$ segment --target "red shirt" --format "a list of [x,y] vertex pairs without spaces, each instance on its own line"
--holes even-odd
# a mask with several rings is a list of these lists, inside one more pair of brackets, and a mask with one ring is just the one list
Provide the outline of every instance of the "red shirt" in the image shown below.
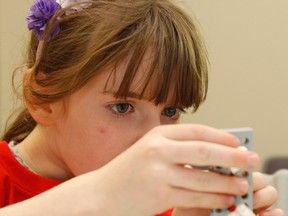
[[37,175],[23,167],[16,159],[10,150],[6,142],[0,142],[0,208],[5,206],[25,200],[43,192],[61,183],[60,181],[55,180],[47,178]]
[[155,216],[171,216],[173,211],[173,209],[169,210],[161,214]]
[[[28,170],[19,163],[16,159],[8,146],[7,142],[3,141],[4,142],[0,142],[0,208],[5,206],[19,202],[28,199],[49,189],[63,182],[39,176]],[[172,210],[171,210],[156,216],[169,216],[172,214]]]

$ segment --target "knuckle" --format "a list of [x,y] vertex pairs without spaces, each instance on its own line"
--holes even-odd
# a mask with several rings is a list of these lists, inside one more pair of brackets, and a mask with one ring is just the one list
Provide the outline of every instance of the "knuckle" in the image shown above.
[[204,145],[199,143],[197,147],[198,153],[202,159],[204,163],[205,162],[206,162],[210,161],[211,157],[211,148],[207,148],[209,147],[206,145]]
[[155,164],[154,164],[150,166],[150,177],[156,180],[157,179],[161,182],[164,180],[162,179],[166,179],[168,171],[166,167],[162,164],[157,164],[159,163]]
[[161,157],[161,156],[163,153],[163,148],[160,143],[159,141],[154,140],[150,140],[150,141],[146,146],[145,155],[146,153],[147,158],[155,159]]
[[165,158],[165,155],[167,155],[169,151],[167,151],[168,147],[171,143],[169,140],[164,137],[158,136],[159,137],[153,136],[149,137],[151,138],[145,140],[143,153],[145,154],[144,156],[148,159],[161,159]]
[[204,133],[205,134],[207,130],[207,128],[206,128],[202,125],[190,125],[190,128],[189,128],[192,132],[193,130],[193,133],[200,137],[203,137]]
[[207,176],[205,172],[199,172],[196,178],[197,178],[196,181],[198,181],[201,185],[201,187],[206,188],[210,186],[211,184],[211,178],[209,178],[208,174]]
[[162,130],[162,127],[164,126],[159,125],[154,127],[150,130],[151,135],[152,134],[160,134]]

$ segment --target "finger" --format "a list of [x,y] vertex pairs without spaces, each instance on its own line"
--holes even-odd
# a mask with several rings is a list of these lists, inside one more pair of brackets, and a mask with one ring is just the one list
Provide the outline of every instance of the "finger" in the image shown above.
[[172,216],[189,216],[193,215],[202,216],[209,216],[210,212],[210,210],[209,209],[197,208],[190,209],[186,208],[175,208],[173,212]]
[[202,208],[210,208],[208,209],[215,208],[227,208],[231,206],[235,203],[235,196],[231,195],[221,194],[205,193],[201,192],[184,190],[185,189],[179,188],[174,188],[173,193],[172,191],[171,195],[173,198],[173,204],[175,207],[186,208],[195,208],[193,207]]
[[197,166],[205,166],[209,165],[213,166],[236,167],[247,170],[254,169],[258,165],[260,161],[259,157],[256,153],[249,151],[243,151],[236,148],[233,148],[217,144],[200,141],[181,141],[183,142],[170,141],[170,143],[166,142],[167,144],[166,152],[169,160],[173,163],[184,164],[191,164]]
[[276,202],[278,194],[275,188],[271,186],[266,186],[266,187],[262,189],[255,192],[254,191],[253,202],[253,206],[255,210],[269,207]]
[[169,179],[171,186],[184,188],[190,190],[201,192],[210,192],[219,193],[243,195],[247,193],[249,189],[249,184],[245,179],[237,177],[231,176],[227,176],[212,172],[208,172],[195,169],[190,169],[178,166],[175,166],[171,175]]
[[181,141],[186,140],[196,140],[217,143],[224,145],[236,147],[240,145],[240,141],[238,138],[231,134],[222,130],[217,129],[210,127],[202,125],[190,124],[179,124],[175,125],[171,124],[169,125],[163,125],[159,127],[154,128],[153,132],[159,132],[167,138],[169,139]]
[[265,179],[263,174],[259,172],[254,172],[253,175],[253,190],[256,191],[257,191],[266,187],[267,185],[267,181]]
[[285,214],[283,210],[278,208],[276,209],[271,209],[263,211],[257,214],[260,216],[284,216]]

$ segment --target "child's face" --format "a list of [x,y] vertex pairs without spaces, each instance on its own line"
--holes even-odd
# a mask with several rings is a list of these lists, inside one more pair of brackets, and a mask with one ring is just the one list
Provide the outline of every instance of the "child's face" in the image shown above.
[[104,93],[103,90],[110,72],[109,70],[104,71],[86,84],[83,88],[73,94],[68,98],[66,114],[56,120],[56,145],[63,157],[63,162],[74,175],[78,175],[98,168],[104,165],[116,156],[135,143],[138,139],[155,126],[163,124],[172,124],[177,123],[181,112],[179,108],[168,102],[157,106],[153,103],[144,99],[140,100],[138,96],[137,86],[141,83],[141,71],[145,66],[145,60],[132,85],[131,90],[127,99],[116,99],[112,94],[118,89],[119,79],[123,74],[123,68],[120,66],[116,68],[117,72],[115,83],[109,81],[108,88],[109,92]]

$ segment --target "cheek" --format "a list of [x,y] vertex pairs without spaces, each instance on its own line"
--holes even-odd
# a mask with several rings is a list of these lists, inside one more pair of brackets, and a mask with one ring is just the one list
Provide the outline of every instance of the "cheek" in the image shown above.
[[[120,130],[124,127],[113,127],[107,125],[103,126],[104,122],[103,124],[94,127],[94,129],[90,128],[90,130],[82,131],[81,135],[81,139],[78,143],[86,143],[83,145],[77,145],[76,149],[74,149],[74,153],[71,161],[76,163],[75,167],[73,168],[74,174],[78,175],[90,171],[97,169],[103,166],[108,163],[132,145],[136,141],[131,130]],[[81,155],[75,156],[75,151]],[[77,158],[77,160],[74,159]]]
[[98,152],[102,152],[102,157],[107,158],[115,157],[118,154],[124,149],[127,142],[126,140],[123,140],[123,136],[119,137],[120,133],[114,128],[112,128],[108,126],[100,126],[96,128],[93,134],[94,138],[97,147]]
[[127,133],[126,132],[121,130],[117,127],[108,127],[110,126],[105,127],[101,126],[96,129],[95,137],[97,140],[98,149],[111,160],[113,158],[128,148],[132,145],[131,134]]

